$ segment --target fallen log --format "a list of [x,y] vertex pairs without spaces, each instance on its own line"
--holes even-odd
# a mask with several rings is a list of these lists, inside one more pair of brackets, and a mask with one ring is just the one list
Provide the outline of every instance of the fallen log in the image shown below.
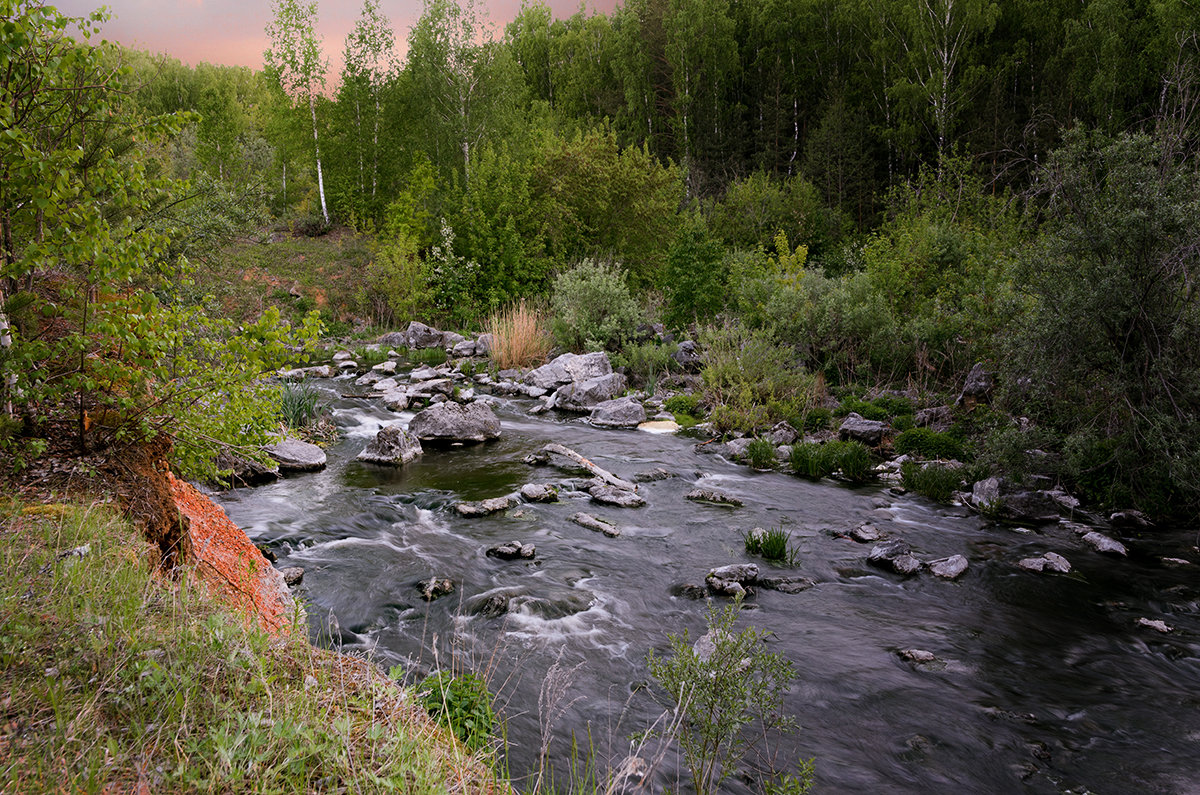
[[562,445],[555,443],[548,443],[536,454],[529,458],[541,461],[548,460],[551,455],[561,456],[573,462],[604,482],[616,488],[627,491],[636,492],[638,488],[635,484],[620,478],[607,471],[576,452]]

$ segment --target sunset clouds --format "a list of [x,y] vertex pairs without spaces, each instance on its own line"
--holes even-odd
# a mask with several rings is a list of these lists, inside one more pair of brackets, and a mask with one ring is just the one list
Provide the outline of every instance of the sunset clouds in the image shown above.
[[[74,16],[86,15],[100,5],[106,5],[114,16],[103,28],[103,37],[136,48],[166,53],[189,64],[205,62],[261,68],[263,51],[268,47],[264,29],[271,16],[271,0],[57,0],[54,4],[64,13]],[[320,28],[326,53],[337,69],[344,42],[361,9],[361,0],[320,0]],[[401,49],[410,29],[419,18],[423,5],[422,0],[381,0],[381,10],[391,19]],[[500,30],[519,10],[522,0],[492,0],[485,4],[492,20]],[[579,0],[546,0],[558,18],[569,16],[579,10]],[[586,8],[609,12],[617,0],[588,0]]]

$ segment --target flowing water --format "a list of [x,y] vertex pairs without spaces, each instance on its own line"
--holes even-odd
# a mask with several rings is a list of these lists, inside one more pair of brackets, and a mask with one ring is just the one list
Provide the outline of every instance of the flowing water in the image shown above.
[[[320,642],[367,653],[384,666],[401,665],[415,678],[435,667],[484,671],[506,721],[510,771],[518,779],[536,769],[540,743],[538,695],[552,665],[573,672],[564,714],[551,728],[550,761],[561,776],[568,767],[570,737],[593,746],[602,766],[629,753],[631,733],[646,730],[664,710],[647,683],[646,653],[668,649],[667,633],[703,633],[706,603],[686,597],[683,584],[701,584],[710,567],[747,560],[741,534],[757,526],[787,529],[800,553],[795,569],[759,563],[765,576],[805,576],[818,584],[799,595],[757,590],[742,618],[770,632],[770,647],[793,661],[797,676],[785,702],[801,729],[781,742],[781,759],[815,758],[819,792],[1200,792],[1200,584],[1195,567],[1166,568],[1160,556],[1200,559],[1191,536],[1179,532],[1135,542],[1130,559],[1108,559],[1086,548],[1067,529],[1017,530],[912,496],[893,496],[882,486],[855,488],[751,470],[696,451],[694,439],[629,430],[601,430],[566,416],[529,417],[527,400],[495,400],[504,436],[490,445],[434,450],[399,470],[360,464],[353,459],[382,425],[398,418],[365,398],[341,397],[349,382],[323,382],[345,437],[330,449],[328,469],[218,496],[232,519],[279,555],[279,566],[301,566],[312,633]],[[581,493],[561,492],[558,504],[529,504],[489,518],[460,518],[453,504],[512,493],[526,483],[568,483],[572,475],[523,463],[525,456],[550,441],[562,443],[623,478],[660,466],[676,476],[639,487],[648,504],[636,510],[597,506]],[[907,580],[866,566],[868,548],[838,535],[868,521],[886,533],[906,539],[922,559],[964,554],[972,566],[957,583],[922,574]],[[648,791],[690,788],[681,760],[669,752],[652,769]],[[1018,570],[1017,560],[1052,550],[1067,556],[1075,570],[1068,576]],[[690,503],[683,495],[700,484],[744,499],[743,509]],[[537,546],[535,561],[502,561],[486,556],[486,549],[512,539]],[[623,530],[612,539],[567,521],[578,510],[607,518]],[[431,576],[451,578],[457,591],[427,604],[414,584]],[[897,654],[901,649],[927,649],[939,662],[910,664]],[[1175,630],[1165,635],[1135,624],[1140,617],[1164,618]],[[503,616],[480,608],[497,594],[510,605]],[[729,793],[753,791],[735,775],[724,786]]]

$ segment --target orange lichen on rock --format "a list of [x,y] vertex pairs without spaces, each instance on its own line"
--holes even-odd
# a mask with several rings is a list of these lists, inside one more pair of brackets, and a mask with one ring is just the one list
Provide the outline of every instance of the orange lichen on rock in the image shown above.
[[258,622],[266,630],[273,633],[285,632],[291,625],[294,604],[281,573],[272,567],[246,535],[226,514],[224,510],[189,484],[168,474],[172,498],[186,521],[190,552],[185,561],[194,576],[220,598]]

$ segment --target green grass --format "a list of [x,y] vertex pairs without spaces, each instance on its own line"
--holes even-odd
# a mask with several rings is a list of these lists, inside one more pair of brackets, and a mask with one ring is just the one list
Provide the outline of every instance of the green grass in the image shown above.
[[903,487],[941,503],[950,503],[955,491],[961,487],[963,473],[961,469],[934,465],[925,466],[913,461],[903,463],[901,469]]
[[898,434],[894,441],[894,448],[897,454],[908,454],[926,458],[949,459],[962,459],[964,450],[958,439],[947,433],[937,432],[927,428],[910,428]]
[[797,443],[792,446],[789,458],[789,463],[794,474],[804,477],[817,479],[839,473],[844,479],[856,483],[864,483],[874,479],[875,475],[869,450],[859,442],[830,441],[825,443]]
[[743,535],[745,549],[748,554],[758,555],[770,561],[789,566],[795,566],[798,560],[799,552],[790,542],[791,535],[781,528],[771,528],[764,531],[760,529],[753,530]]
[[319,403],[319,391],[310,384],[300,383],[298,384],[286,384],[281,387],[279,398],[279,412],[280,418],[290,429],[301,429],[315,422],[322,412]]
[[776,448],[769,439],[756,438],[747,446],[747,456],[752,467],[756,469],[772,469],[776,463]]
[[415,702],[370,664],[311,647],[300,624],[291,636],[272,638],[219,608],[183,579],[172,581],[152,572],[141,536],[106,507],[28,505],[0,501],[0,684],[7,727],[0,776],[0,792],[133,792],[143,785],[151,792],[309,792],[334,782],[344,791],[427,793],[454,791],[491,792],[505,789],[476,757],[433,727]]

